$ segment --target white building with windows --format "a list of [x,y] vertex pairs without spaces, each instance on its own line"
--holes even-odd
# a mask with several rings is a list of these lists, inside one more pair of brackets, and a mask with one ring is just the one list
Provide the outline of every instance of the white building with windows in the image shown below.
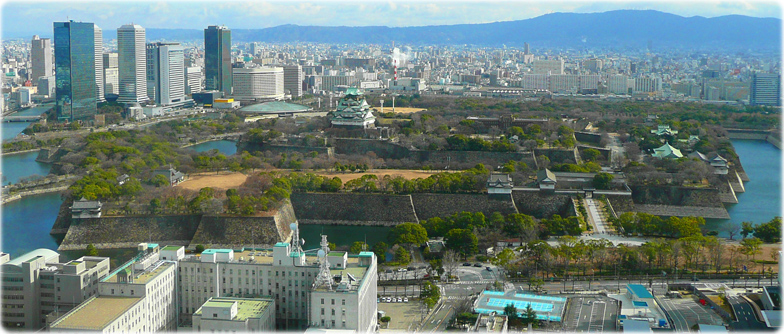
[[186,98],[185,82],[184,49],[179,43],[165,43],[159,42],[155,43],[147,44],[146,54],[147,60],[147,91],[148,97],[158,105],[164,106],[185,104]]
[[98,293],[98,282],[109,274],[109,258],[85,256],[75,260],[60,264],[60,254],[49,249],[38,249],[6,262],[2,266],[2,303],[3,315],[2,320],[4,328],[15,328],[33,330],[43,328],[46,324],[48,316],[57,310],[61,313],[67,312],[83,301],[92,297]]
[[564,59],[554,59],[550,60],[533,60],[533,74],[544,74],[559,75],[564,73]]
[[146,33],[144,28],[138,25],[134,25],[126,24],[117,29],[118,62],[119,68],[118,74],[119,78],[119,95],[118,102],[136,102],[141,103],[149,100],[147,91],[146,68],[147,64],[146,59]]
[[284,69],[280,67],[256,67],[254,68],[234,68],[233,73],[234,89],[233,98],[240,100],[271,99],[280,100],[284,98]]
[[193,330],[197,332],[208,332],[222,331],[226,332],[230,331],[235,332],[252,332],[256,331],[267,332],[273,332],[275,329],[274,300],[262,298],[211,298],[206,302],[193,314],[192,318]]

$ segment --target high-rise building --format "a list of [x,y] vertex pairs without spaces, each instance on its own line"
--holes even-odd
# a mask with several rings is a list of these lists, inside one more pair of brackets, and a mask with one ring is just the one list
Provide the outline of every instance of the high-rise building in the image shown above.
[[231,32],[226,26],[210,26],[204,30],[205,56],[205,88],[208,90],[217,90],[223,92],[224,96],[230,96],[233,92],[233,77],[231,59]]
[[289,92],[292,97],[298,97],[302,96],[303,92],[302,90],[304,78],[304,74],[302,70],[302,66],[298,65],[292,66],[283,66],[284,86],[284,90]]
[[50,97],[54,97],[55,93],[55,88],[56,81],[54,76],[45,76],[41,77],[37,80],[38,94],[41,95],[46,95]]
[[202,90],[204,78],[203,72],[201,67],[197,66],[191,66],[186,68],[187,73],[186,78],[186,94],[190,95],[196,93],[200,93]]
[[251,55],[256,56],[259,51],[260,51],[259,45],[257,42],[253,42],[251,43],[250,44],[250,53]]
[[553,60],[533,60],[533,74],[545,74],[558,75],[563,74],[564,70],[564,61],[561,59],[557,59]]
[[103,56],[104,80],[104,92],[106,95],[111,94],[119,95],[119,80],[118,57],[118,53],[104,53]]
[[94,52],[95,58],[95,62],[96,98],[97,102],[105,102],[104,83],[103,51],[102,30],[96,26],[94,33],[95,43],[95,48]]
[[53,72],[53,64],[51,44],[51,40],[47,38],[40,39],[38,35],[34,35],[32,40],[30,53],[32,66],[31,70],[31,79],[33,83],[37,84],[39,78],[52,76]]
[[777,73],[756,73],[752,75],[750,87],[750,104],[755,105],[781,106],[781,97],[780,93],[781,85],[781,75]]
[[28,329],[39,329],[45,327],[47,315],[57,311],[62,313],[72,309],[83,301],[97,294],[97,283],[109,274],[109,258],[103,257],[84,257],[65,263],[60,263],[60,255],[56,252],[46,249],[37,249],[4,263],[2,267],[3,297],[2,301],[3,315],[2,323],[5,328]]
[[147,87],[148,97],[159,105],[173,105],[182,103],[186,100],[184,54],[184,48],[178,43],[158,43],[147,44]]
[[119,95],[118,102],[143,102],[148,101],[146,74],[146,58],[145,29],[138,25],[126,24],[117,29],[118,60],[119,70]]
[[97,73],[102,73],[102,63],[96,55],[96,46],[103,44],[95,37],[100,35],[100,28],[91,23],[69,21],[69,22],[54,22],[54,48],[56,79],[56,110],[58,119],[68,121],[91,119],[97,112],[97,95],[102,89],[97,88],[96,84],[103,81],[96,78]]

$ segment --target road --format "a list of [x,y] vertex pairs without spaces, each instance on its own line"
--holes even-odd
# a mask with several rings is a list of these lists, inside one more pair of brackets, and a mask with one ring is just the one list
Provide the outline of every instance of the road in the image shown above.
[[584,199],[590,219],[594,226],[596,234],[606,234],[608,231],[607,227],[607,223],[603,217],[600,213],[597,204],[593,198]]
[[727,298],[731,305],[735,314],[737,321],[730,323],[730,327],[736,330],[747,330],[754,331],[766,329],[766,325],[763,323],[757,320],[752,306],[743,298],[736,296],[731,296]]

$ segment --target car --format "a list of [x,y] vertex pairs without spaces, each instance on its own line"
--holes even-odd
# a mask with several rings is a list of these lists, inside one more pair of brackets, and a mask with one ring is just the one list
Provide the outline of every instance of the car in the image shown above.
[[388,269],[384,272],[389,273],[393,273],[393,270],[392,269]]
[[409,301],[407,297],[404,297],[403,300],[403,302],[408,303]]
[[492,268],[488,266],[489,267],[486,267],[484,268],[488,271],[492,271]]
[[377,298],[377,303],[380,303],[381,302],[381,298]]
[[407,268],[409,271],[413,271],[417,269],[417,268],[412,266]]
[[466,263],[461,264],[464,266],[471,266],[471,264],[466,262]]
[[430,276],[430,274],[426,274],[422,277],[425,278],[429,278]]
[[397,297],[397,301],[398,303],[402,303],[403,301],[404,300],[400,297]]
[[398,269],[398,272],[407,272],[407,269],[405,268],[402,268]]
[[391,297],[386,297],[385,300],[385,302],[389,303],[392,302],[391,299]]
[[483,265],[480,263],[476,263],[475,262],[474,267],[478,267],[481,268]]
[[396,302],[396,298],[394,297],[392,297],[391,300],[392,303],[395,303]]

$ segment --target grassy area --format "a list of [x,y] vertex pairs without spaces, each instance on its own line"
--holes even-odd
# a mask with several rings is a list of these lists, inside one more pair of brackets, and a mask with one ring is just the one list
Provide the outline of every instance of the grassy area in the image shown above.
[[726,304],[724,299],[721,298],[717,295],[712,295],[707,297],[712,300],[733,317],[733,320],[738,320],[735,317],[734,313],[730,305]]

